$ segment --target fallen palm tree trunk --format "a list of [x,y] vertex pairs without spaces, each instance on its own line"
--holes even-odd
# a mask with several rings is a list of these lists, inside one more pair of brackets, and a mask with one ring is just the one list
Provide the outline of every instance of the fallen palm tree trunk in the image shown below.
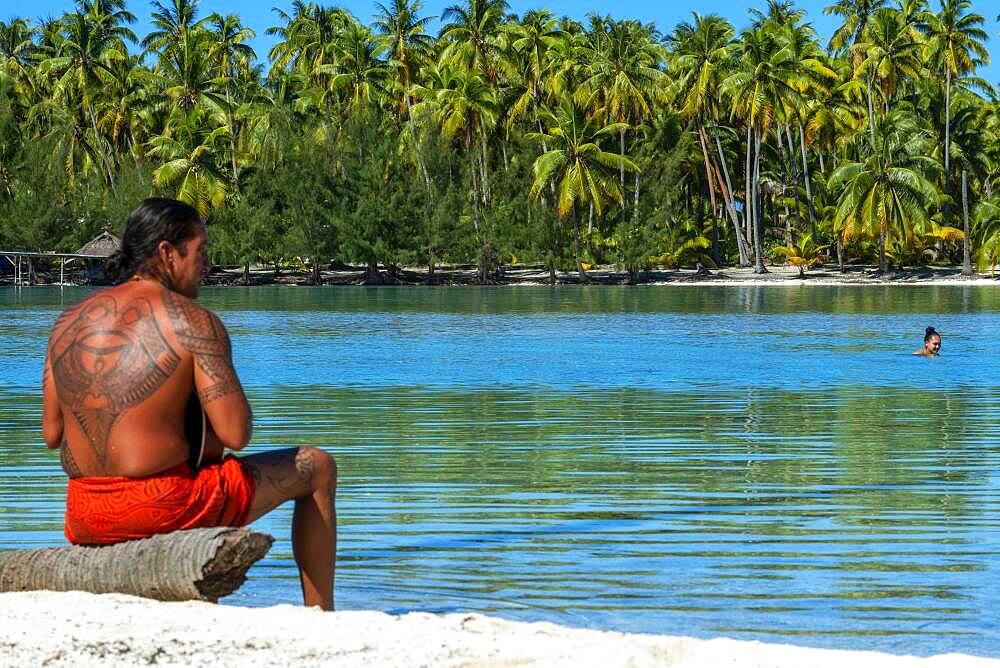
[[107,546],[81,546],[0,552],[0,592],[40,590],[130,594],[163,601],[214,600],[232,593],[246,581],[245,575],[250,566],[265,555],[274,541],[271,536],[244,528],[221,527],[180,531]]

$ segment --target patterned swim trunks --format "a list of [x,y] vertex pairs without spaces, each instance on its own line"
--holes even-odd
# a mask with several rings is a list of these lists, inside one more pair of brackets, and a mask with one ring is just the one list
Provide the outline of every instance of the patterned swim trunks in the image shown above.
[[77,544],[110,544],[185,529],[222,526],[241,526],[247,523],[255,490],[255,481],[251,472],[239,459],[230,455],[220,463],[205,466],[195,472],[187,462],[148,477],[134,478],[115,476],[70,478],[67,493],[65,536],[71,542]]

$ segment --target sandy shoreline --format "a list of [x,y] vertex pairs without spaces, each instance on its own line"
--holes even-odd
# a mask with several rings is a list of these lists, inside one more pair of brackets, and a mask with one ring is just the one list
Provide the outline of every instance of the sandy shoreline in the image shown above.
[[[608,267],[594,268],[587,272],[590,286],[799,286],[806,285],[827,286],[858,285],[881,286],[929,285],[974,286],[996,285],[998,280],[990,273],[962,276],[960,268],[916,268],[902,271],[894,270],[882,276],[873,267],[853,266],[842,273],[835,267],[815,268],[801,276],[797,268],[789,266],[768,266],[766,274],[757,274],[750,268],[731,267],[700,273],[690,269],[644,271],[636,283],[629,283],[629,274]],[[551,285],[548,271],[536,268],[510,268],[491,281],[491,285],[506,287]],[[433,285],[478,286],[478,276],[474,270],[438,271]],[[310,276],[290,274],[275,278],[264,272],[252,276],[252,285],[311,285]],[[331,271],[321,274],[324,285],[365,285],[364,274],[358,271]],[[397,278],[386,278],[384,285],[427,286],[427,274],[413,267],[401,271]],[[235,275],[223,273],[210,276],[205,284],[223,286],[240,284]],[[556,272],[556,285],[581,285],[580,279],[576,272]]]
[[513,622],[474,614],[433,615],[419,612],[401,616],[363,611],[329,613],[288,605],[265,608],[246,608],[198,603],[162,603],[121,595],[96,595],[81,593],[27,592],[0,594],[0,666],[159,665],[212,666],[224,665],[363,666],[505,667],[510,666],[580,667],[601,666],[712,668],[723,666],[754,668],[867,668],[1000,668],[1000,661],[953,653],[923,658],[861,651],[825,650],[724,639],[702,640],[679,637],[631,634],[566,628],[554,624]]
[[[809,285],[820,286],[860,285],[883,286],[922,285],[983,286],[1000,284],[991,272],[978,273],[970,277],[962,276],[959,267],[920,267],[902,270],[892,270],[882,276],[872,266],[848,266],[843,274],[834,265],[814,268],[801,275],[796,267],[769,264],[766,274],[755,274],[752,268],[729,267],[702,273],[689,269],[643,271],[636,282],[631,283],[628,274],[613,267],[596,267],[588,271],[588,284],[596,286],[664,286],[668,285],[693,286],[791,286]],[[476,269],[466,267],[437,270],[432,280],[427,276],[426,268],[406,267],[397,270],[393,276],[384,269],[377,280],[370,282],[362,268],[344,268],[321,271],[321,281],[324,286],[392,285],[405,286],[480,286]],[[204,279],[204,285],[216,287],[277,286],[313,286],[312,274],[301,271],[284,271],[278,275],[267,269],[253,269],[246,284],[241,270],[217,268]],[[511,266],[498,275],[491,276],[488,285],[506,287],[552,285],[548,271],[538,267]],[[580,285],[581,281],[576,271],[561,271],[556,273],[556,285]],[[14,283],[12,277],[0,275],[0,287],[10,287]],[[36,285],[58,285],[51,276],[45,276]]]

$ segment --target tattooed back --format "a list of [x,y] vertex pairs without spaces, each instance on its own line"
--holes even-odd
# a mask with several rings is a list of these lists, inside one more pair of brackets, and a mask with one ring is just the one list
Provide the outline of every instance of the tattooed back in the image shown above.
[[48,345],[43,386],[44,401],[43,430],[48,447],[60,447],[64,470],[71,476],[148,476],[186,461],[189,447],[184,435],[184,413],[190,393],[196,391],[220,445],[240,450],[250,439],[251,412],[232,364],[230,339],[218,316],[153,280],[136,280],[96,293],[63,313],[56,322]]

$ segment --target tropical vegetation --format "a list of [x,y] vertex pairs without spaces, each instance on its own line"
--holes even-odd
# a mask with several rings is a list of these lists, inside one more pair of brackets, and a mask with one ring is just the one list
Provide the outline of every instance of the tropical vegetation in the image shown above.
[[878,264],[878,270],[931,263],[996,266],[1000,254],[1000,108],[992,85],[978,74],[989,61],[987,21],[968,0],[837,0],[824,10],[842,21],[828,42],[820,38],[803,10],[783,0],[750,11],[742,33],[722,16],[697,14],[672,29],[592,14],[581,22],[540,9],[514,15],[505,0],[461,0],[434,15],[418,0],[385,0],[369,26],[341,8],[300,0],[274,10],[273,49],[260,55],[250,46],[255,34],[235,15],[205,14],[200,0],[163,0],[153,3],[150,34],[139,36],[126,0],[78,0],[59,18],[0,21],[0,249],[72,250],[104,229],[116,229],[139,198],[157,194],[189,201],[209,222],[213,262],[239,266],[301,258],[315,273],[332,263],[362,264],[375,282],[408,266],[426,267],[429,279],[442,264],[472,264],[486,283],[515,263],[531,263],[588,280],[588,267],[616,264],[637,280],[652,266],[745,266],[765,273],[768,263],[789,261],[802,270],[819,262]]

